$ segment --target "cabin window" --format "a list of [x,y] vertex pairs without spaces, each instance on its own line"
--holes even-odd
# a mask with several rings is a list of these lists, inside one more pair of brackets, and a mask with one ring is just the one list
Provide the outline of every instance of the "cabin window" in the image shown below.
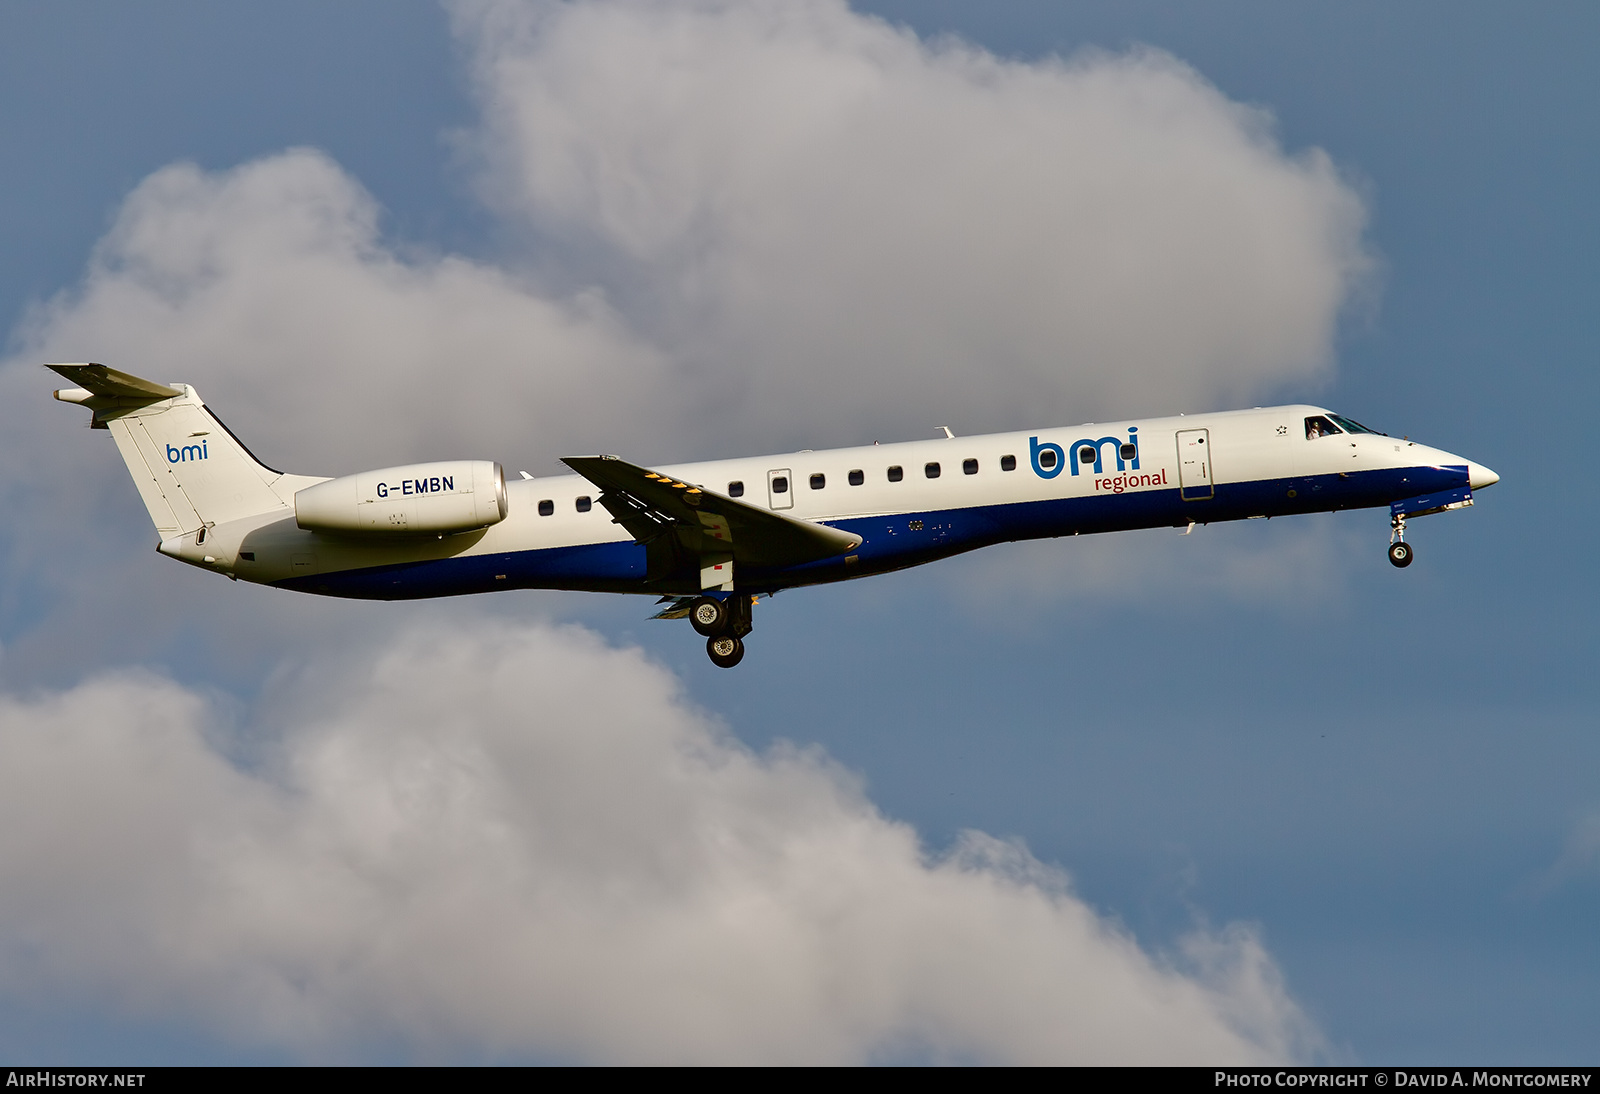
[[554,505],[553,500],[547,499],[538,502],[538,514],[541,516],[552,516],[554,512]]
[[1081,464],[1090,464],[1095,462],[1097,455],[1097,449],[1089,446],[1084,446],[1078,450],[1078,456]]
[[825,488],[826,480],[825,475],[821,473],[815,473],[810,476],[809,481],[810,488],[814,490],[820,490]]
[[1315,439],[1325,436],[1338,434],[1342,431],[1325,417],[1320,415],[1305,418],[1306,439]]
[[888,481],[893,482],[898,482],[902,480],[904,475],[903,468],[899,465],[893,465],[888,468],[887,473]]
[[1047,447],[1038,454],[1038,461],[1041,468],[1048,470],[1055,467],[1057,462],[1056,450]]
[[728,495],[735,498],[743,496],[744,492],[744,484],[741,480],[729,481],[728,488]]
[[860,469],[853,469],[848,472],[848,481],[850,486],[860,486],[864,484],[864,471]]
[[925,465],[925,476],[929,479],[935,479],[940,477],[941,471],[939,462],[930,462]]
[[592,506],[592,499],[588,496],[580,496],[576,498],[576,510],[581,513],[590,511]]
[[1003,472],[1008,472],[1016,470],[1016,456],[1010,454],[1001,456],[1000,463],[1000,467]]
[[770,485],[772,493],[777,494],[782,494],[788,492],[789,486],[789,482],[786,476],[779,476],[772,479]]
[[1125,443],[1120,446],[1119,452],[1120,458],[1126,461],[1134,459],[1137,454],[1137,448],[1135,444],[1131,443]]
[[978,473],[979,467],[979,460],[970,458],[963,461],[963,473],[967,475],[973,475]]

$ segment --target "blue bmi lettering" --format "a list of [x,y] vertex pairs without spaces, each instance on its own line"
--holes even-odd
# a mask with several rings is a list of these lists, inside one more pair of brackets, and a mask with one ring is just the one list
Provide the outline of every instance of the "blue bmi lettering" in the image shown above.
[[[1081,464],[1092,462],[1096,475],[1104,471],[1103,447],[1110,443],[1117,470],[1139,469],[1137,427],[1130,427],[1128,440],[1125,444],[1119,437],[1107,436],[1095,440],[1086,438],[1073,442],[1071,468],[1073,477],[1079,474]],[[1125,460],[1123,453],[1126,448],[1132,448],[1131,458]]]
[[1065,460],[1065,453],[1060,445],[1050,442],[1041,443],[1036,436],[1029,439],[1030,457],[1033,469],[1038,476],[1048,479],[1053,478],[1060,474]]
[[204,460],[208,458],[208,452],[205,438],[198,444],[185,445],[180,448],[175,448],[169,444],[165,444],[166,456],[170,463]]

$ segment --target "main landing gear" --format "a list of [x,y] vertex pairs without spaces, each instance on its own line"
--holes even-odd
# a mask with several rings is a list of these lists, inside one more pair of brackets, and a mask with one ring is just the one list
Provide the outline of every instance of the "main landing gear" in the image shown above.
[[744,644],[742,638],[752,630],[751,607],[754,598],[746,595],[735,595],[724,598],[702,596],[695,600],[690,609],[689,616],[691,624],[698,633],[707,637],[707,653],[713,664],[721,668],[732,668],[739,663],[744,655]]
[[1405,525],[1405,516],[1397,513],[1391,517],[1391,542],[1388,548],[1389,561],[1397,568],[1403,568],[1410,565],[1414,557],[1413,548],[1404,541]]
[[713,664],[720,668],[732,668],[742,660],[745,651],[742,639],[731,635],[721,635],[707,638],[707,653]]

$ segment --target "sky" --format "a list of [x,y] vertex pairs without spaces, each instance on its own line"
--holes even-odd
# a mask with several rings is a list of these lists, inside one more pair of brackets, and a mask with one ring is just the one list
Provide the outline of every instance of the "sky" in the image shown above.
[[[12,516],[0,526],[0,1054],[14,1063],[497,1062],[1258,1062],[1594,1064],[1600,1000],[1600,725],[1596,722],[1594,518],[1581,500],[1599,352],[1598,15],[1588,5],[1167,3],[476,3],[9,5],[0,10],[0,495]],[[1303,400],[1483,462],[1502,476],[1470,509],[1412,522],[1413,566],[1390,568],[1382,510],[1000,546],[911,571],[763,600],[738,670],[715,670],[686,625],[651,621],[644,598],[525,592],[429,603],[349,604],[225,582],[155,555],[153,531],[112,445],[50,397],[45,361],[96,361],[157,380],[188,382],[273,467],[330,476],[420,459],[491,459],[544,476],[569,454],[607,450],[645,464],[1206,410]]]

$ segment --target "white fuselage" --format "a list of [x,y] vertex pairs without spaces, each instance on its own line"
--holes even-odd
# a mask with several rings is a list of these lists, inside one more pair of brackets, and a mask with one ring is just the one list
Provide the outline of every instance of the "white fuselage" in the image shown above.
[[[1365,431],[1308,437],[1308,421],[1334,417],[1322,407],[1292,406],[774,455],[657,467],[661,473],[799,520],[823,523],[859,534],[863,543],[849,558],[741,578],[740,587],[760,591],[881,572],[1005,540],[1383,505],[1440,490],[1479,488],[1497,479],[1488,469],[1442,450]],[[488,527],[455,535],[390,537],[328,534],[303,530],[290,510],[216,524],[199,543],[194,532],[163,541],[162,552],[246,580],[347,596],[401,598],[514,587],[583,588],[609,591],[674,592],[645,581],[641,549],[598,501],[600,490],[578,474],[506,481],[506,518]]]

